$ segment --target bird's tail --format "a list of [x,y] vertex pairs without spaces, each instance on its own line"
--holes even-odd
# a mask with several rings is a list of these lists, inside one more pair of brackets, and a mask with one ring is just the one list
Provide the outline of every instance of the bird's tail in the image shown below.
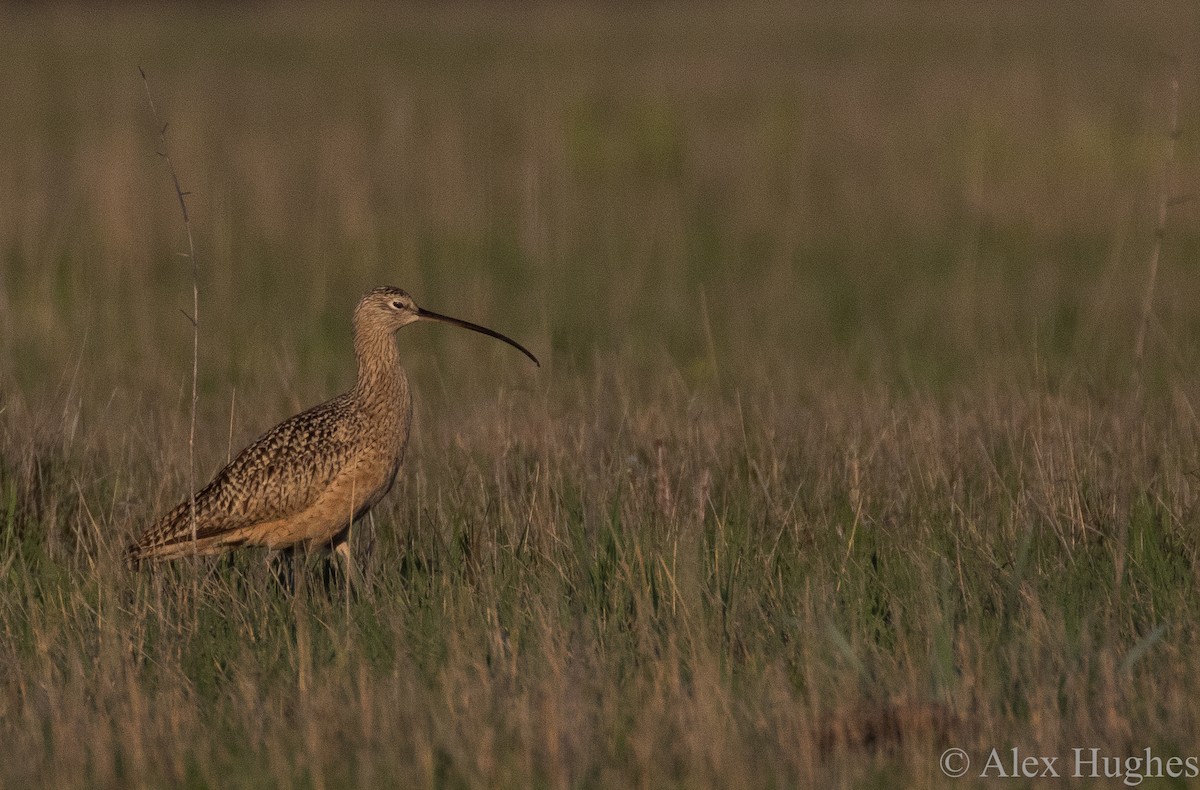
[[196,502],[196,519],[192,519],[192,500],[189,498],[178,505],[145,530],[139,538],[128,546],[126,552],[126,562],[129,567],[136,570],[143,560],[168,559],[202,553],[205,542],[200,517],[200,503]]

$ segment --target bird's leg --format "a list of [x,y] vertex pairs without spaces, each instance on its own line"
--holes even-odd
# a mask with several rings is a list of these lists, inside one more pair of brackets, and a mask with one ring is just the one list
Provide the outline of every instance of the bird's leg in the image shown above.
[[276,549],[268,549],[265,555],[264,564],[269,577],[274,579],[278,583],[282,584],[281,573],[281,568],[279,558],[279,551]]
[[369,511],[367,514],[370,526],[368,533],[368,537],[364,552],[368,562],[374,551],[377,532],[373,511]]
[[287,549],[269,549],[266,553],[266,572],[288,596],[296,596],[296,575],[304,573],[304,564],[301,560],[300,552],[295,550],[295,546],[288,546]]
[[307,553],[302,546],[290,548],[292,571],[292,590],[294,601],[299,601],[300,597],[306,593],[306,586],[307,566],[306,568]]
[[353,559],[350,543],[350,529],[348,528],[343,535],[336,540],[334,546],[334,551],[341,559],[348,584],[348,589],[361,592],[364,586],[363,579]]

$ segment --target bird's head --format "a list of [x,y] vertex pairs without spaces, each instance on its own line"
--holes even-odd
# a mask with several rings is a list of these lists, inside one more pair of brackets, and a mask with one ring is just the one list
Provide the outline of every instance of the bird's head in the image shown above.
[[400,288],[386,286],[377,288],[362,297],[355,310],[354,321],[356,326],[369,327],[381,331],[395,331],[402,327],[420,320],[420,309],[409,294]]
[[355,331],[376,331],[393,332],[407,325],[421,320],[441,322],[461,327],[496,338],[516,348],[533,361],[535,365],[540,365],[536,357],[519,343],[500,333],[482,326],[421,308],[405,290],[391,286],[383,286],[373,290],[360,300],[354,314]]

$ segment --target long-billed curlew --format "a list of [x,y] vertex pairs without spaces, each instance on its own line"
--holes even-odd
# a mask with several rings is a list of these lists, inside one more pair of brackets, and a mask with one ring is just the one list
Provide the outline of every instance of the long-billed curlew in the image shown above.
[[353,316],[353,344],[358,368],[356,384],[350,391],[294,416],[271,429],[243,451],[194,496],[194,521],[191,496],[151,525],[127,551],[131,563],[149,559],[169,559],[190,555],[218,553],[240,545],[281,549],[300,544],[310,547],[332,545],[346,563],[351,579],[356,576],[347,541],[348,529],[388,492],[402,462],[410,431],[412,404],[408,380],[400,362],[393,334],[400,328],[420,320],[441,321],[492,336],[515,347],[539,365],[537,358],[520,344],[488,328],[419,308],[408,293],[396,287],[379,287],[360,299]]

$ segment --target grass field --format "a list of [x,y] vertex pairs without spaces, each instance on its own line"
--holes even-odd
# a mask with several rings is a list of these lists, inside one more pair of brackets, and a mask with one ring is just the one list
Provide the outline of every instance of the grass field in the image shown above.
[[[1113,757],[1200,757],[1200,376],[1200,202],[1186,199],[1200,179],[1200,10],[1193,6],[921,4],[780,4],[0,7],[0,741],[0,787],[563,787],[1014,786],[985,769],[990,749],[1049,757],[1068,775],[1076,746]],[[417,423],[402,476],[354,542],[368,585],[352,598],[310,557],[296,595],[278,585],[256,553],[129,573],[121,555],[129,539],[188,492],[192,290],[184,230],[137,69],[147,69],[191,209],[201,277],[196,482],[277,420],[341,391],[354,379],[348,316],[358,296],[377,284],[400,284],[426,306],[510,333],[543,359],[539,370],[501,343],[422,324],[397,334],[414,388]],[[1163,195],[1170,196],[1143,360],[1133,354]],[[1166,187],[1173,70],[1181,80],[1173,182]],[[938,759],[953,746],[973,760],[966,778],[945,778]],[[1122,764],[1126,780],[1153,767]]]

